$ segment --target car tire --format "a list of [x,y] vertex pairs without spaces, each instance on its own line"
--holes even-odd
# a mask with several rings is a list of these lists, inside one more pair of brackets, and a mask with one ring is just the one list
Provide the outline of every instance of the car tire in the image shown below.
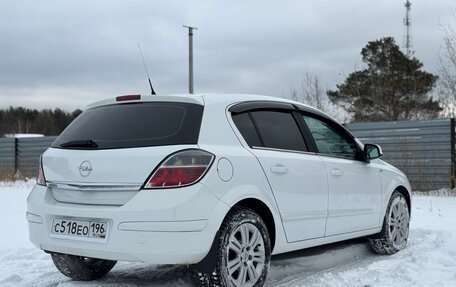
[[106,275],[115,265],[117,261],[106,260],[65,254],[55,253],[51,253],[52,261],[53,259],[54,264],[59,271],[66,276],[72,279],[80,281],[86,281],[95,280],[100,278]]
[[405,248],[408,240],[410,216],[408,204],[403,194],[398,191],[394,191],[390,199],[383,223],[382,231],[378,234],[369,238],[369,241],[372,249],[375,253],[385,255],[391,255]]
[[271,245],[268,231],[266,226],[262,219],[259,215],[249,208],[239,207],[231,210],[225,218],[219,231],[219,237],[213,242],[217,245],[215,265],[212,268],[213,272],[209,273],[203,273],[195,271],[196,285],[203,286],[213,287],[217,286],[232,287],[244,286],[251,287],[260,287],[264,285],[270,265],[271,255]]

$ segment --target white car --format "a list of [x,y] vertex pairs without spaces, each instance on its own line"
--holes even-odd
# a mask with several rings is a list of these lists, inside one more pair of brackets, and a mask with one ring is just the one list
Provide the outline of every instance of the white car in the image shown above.
[[205,286],[264,286],[272,255],[367,235],[374,251],[383,254],[392,254],[407,246],[411,205],[411,187],[405,175],[394,167],[378,159],[383,153],[378,145],[362,143],[325,113],[294,101],[262,96],[221,94],[222,95],[123,96],[94,103],[69,125],[42,156],[36,185],[28,197],[27,217],[31,241],[39,248],[50,254],[56,266],[64,275],[77,280],[91,280],[100,278],[109,272],[118,260],[138,261],[156,264],[190,264],[195,269],[201,284]]

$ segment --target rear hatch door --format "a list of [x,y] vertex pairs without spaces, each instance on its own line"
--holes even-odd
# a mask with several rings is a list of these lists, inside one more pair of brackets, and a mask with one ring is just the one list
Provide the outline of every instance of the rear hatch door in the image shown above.
[[96,107],[86,110],[67,127],[48,150],[43,155],[42,164],[47,183],[53,190],[54,197],[59,201],[75,203],[94,204],[123,204],[138,191],[154,169],[170,154],[182,149],[197,148],[198,139],[203,110],[203,106],[191,103],[169,102],[136,102],[127,104],[113,104]]

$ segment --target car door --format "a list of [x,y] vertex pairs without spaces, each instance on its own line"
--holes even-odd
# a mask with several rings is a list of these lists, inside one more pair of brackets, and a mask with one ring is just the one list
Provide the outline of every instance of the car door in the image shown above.
[[308,113],[302,115],[305,123],[311,134],[319,154],[325,165],[328,176],[329,191],[328,214],[325,236],[328,236],[364,230],[378,227],[380,219],[381,197],[381,169],[376,165],[364,160],[361,149],[358,145],[353,137],[341,126],[329,119]]
[[277,203],[288,242],[292,242],[320,237],[324,237],[327,213],[328,197],[328,188],[325,167],[323,161],[317,154],[309,152],[296,118],[291,111],[261,109],[263,110],[255,110],[233,116],[233,120],[243,136],[251,147],[250,151],[256,156],[262,167],[272,189]]

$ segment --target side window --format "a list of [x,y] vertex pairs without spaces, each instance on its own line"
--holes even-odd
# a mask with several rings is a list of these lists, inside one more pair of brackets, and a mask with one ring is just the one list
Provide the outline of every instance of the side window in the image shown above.
[[247,143],[250,147],[257,146],[261,146],[261,142],[254,126],[248,113],[243,113],[239,114],[236,114],[232,116],[233,121],[243,137]]
[[264,147],[300,151],[306,151],[308,150],[298,126],[291,113],[287,112],[271,111],[253,111],[251,113],[258,129],[261,137],[263,141]]
[[303,118],[309,129],[320,153],[353,159],[355,159],[357,154],[357,150],[355,142],[351,139],[347,137],[344,133],[332,127],[328,124],[324,122],[314,118],[310,117],[304,115]]

